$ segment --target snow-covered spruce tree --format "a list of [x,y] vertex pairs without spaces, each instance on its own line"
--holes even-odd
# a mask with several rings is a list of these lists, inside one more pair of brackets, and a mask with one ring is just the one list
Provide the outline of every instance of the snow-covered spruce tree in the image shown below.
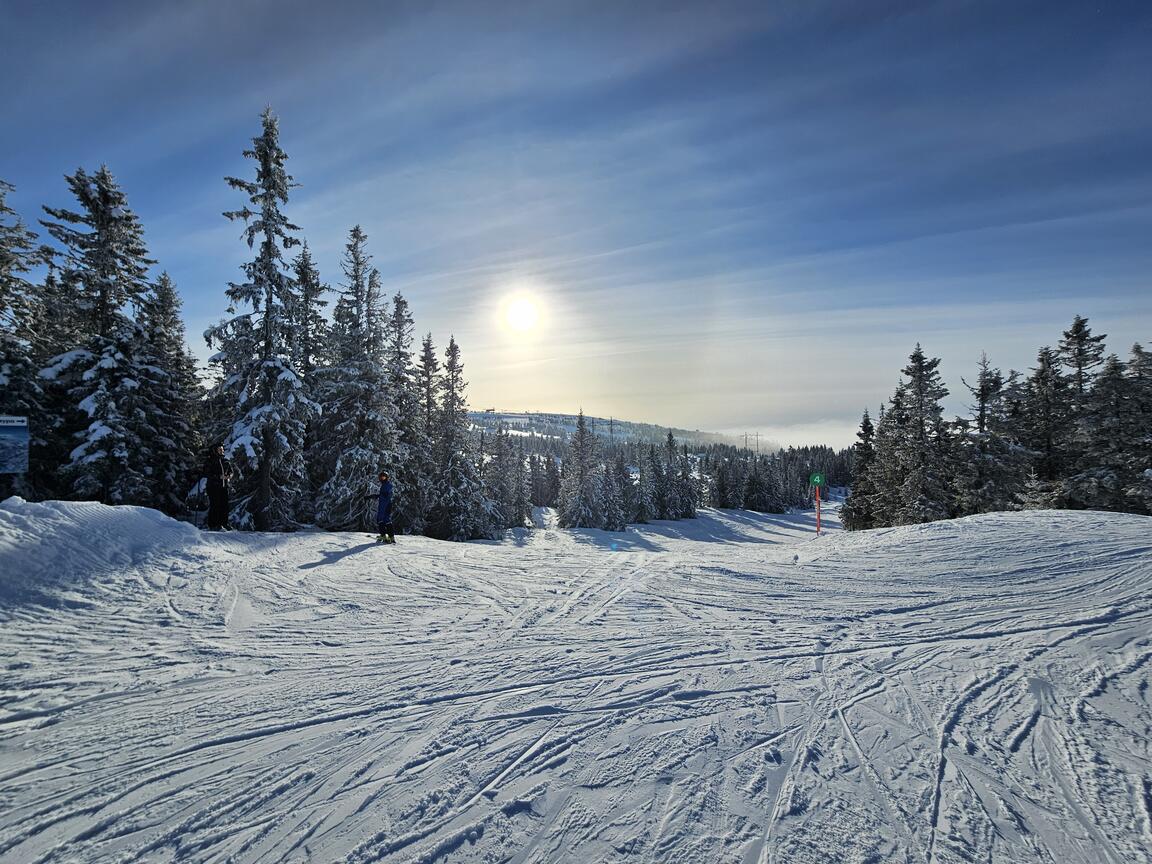
[[194,482],[198,456],[204,445],[200,435],[199,409],[202,392],[197,372],[197,364],[187,347],[180,300],[173,282],[165,271],[143,297],[140,305],[139,322],[143,340],[139,354],[143,369],[141,381],[150,427],[150,437],[144,442],[150,455],[152,487],[148,504],[176,517],[187,514],[186,497]]
[[1087,319],[1077,314],[1069,330],[1064,331],[1058,347],[1058,355],[1062,364],[1071,370],[1069,376],[1072,398],[1072,408],[1074,416],[1080,414],[1086,406],[1094,374],[1092,370],[1103,365],[1106,335],[1093,336]]
[[576,429],[570,440],[565,461],[565,473],[560,492],[558,524],[564,528],[602,527],[604,520],[602,489],[597,470],[596,446],[594,431],[580,410]]
[[641,449],[638,454],[638,465],[639,475],[636,490],[635,508],[631,521],[640,524],[646,524],[652,520],[658,518],[658,512],[656,499],[657,493],[652,465],[653,455]]
[[872,491],[871,497],[872,527],[889,527],[896,524],[901,503],[901,489],[905,474],[904,456],[906,452],[907,422],[905,385],[901,382],[896,388],[887,407],[882,405],[876,426],[874,442],[874,457],[865,478]]
[[512,500],[512,512],[515,523],[514,527],[532,524],[532,493],[530,479],[527,464],[527,458],[522,440],[518,440],[515,445],[514,460],[515,464],[513,477],[514,493]]
[[311,388],[315,371],[320,366],[326,365],[329,339],[328,324],[322,310],[328,304],[323,295],[330,289],[322,281],[317,267],[311,255],[308,245],[304,240],[297,256],[291,263],[296,287],[295,298],[298,302],[298,308],[294,310],[293,317],[297,323],[294,332],[296,339],[292,359],[306,387]]
[[668,490],[668,479],[663,460],[655,445],[651,443],[647,456],[647,467],[651,475],[650,480],[653,492],[652,498],[654,518],[666,520],[671,518]]
[[432,442],[435,461],[433,481],[433,500],[427,523],[427,534],[437,538],[457,541],[489,537],[493,532],[493,504],[485,495],[474,458],[474,446],[469,423],[460,349],[451,336],[445,356],[439,390],[441,398],[436,415]]
[[638,489],[629,466],[624,448],[619,448],[612,467],[615,477],[615,482],[620,494],[620,500],[625,522],[631,521],[636,514],[638,501]]
[[330,530],[350,530],[367,528],[373,523],[375,510],[366,499],[375,489],[376,477],[381,470],[393,472],[397,459],[397,435],[394,409],[386,391],[385,349],[381,322],[380,293],[372,289],[373,278],[364,232],[357,225],[350,230],[342,265],[345,279],[335,306],[329,346],[332,365],[317,372],[317,389],[322,409],[317,441],[313,449],[313,466],[323,478],[315,499],[316,523]]
[[669,430],[666,436],[663,451],[663,463],[664,495],[665,510],[662,518],[674,520],[682,518],[684,507],[681,497],[681,485],[679,481],[678,458],[677,446],[673,433]]
[[1124,365],[1116,355],[1109,355],[1102,369],[1094,379],[1083,408],[1082,421],[1082,443],[1075,472],[1063,482],[1063,496],[1068,507],[1078,509],[1123,510],[1132,506],[1125,493],[1137,482],[1140,464],[1134,457],[1140,449],[1148,430],[1141,427],[1131,380],[1125,373]]
[[543,458],[533,452],[528,459],[528,468],[531,502],[533,506],[549,506],[545,499],[544,484],[544,467]]
[[435,501],[435,480],[438,473],[436,460],[437,454],[434,439],[437,430],[440,394],[442,385],[439,360],[436,354],[431,334],[427,333],[422,341],[420,351],[414,370],[414,375],[420,437],[424,443],[423,449],[414,455],[422,461],[418,470],[422,481],[417,491],[417,507],[418,523],[424,533]]
[[615,472],[611,466],[605,466],[599,471],[600,479],[600,498],[602,502],[603,522],[601,527],[605,530],[614,532],[626,530],[627,522],[620,489]]
[[1105,335],[1093,335],[1086,318],[1076,315],[1070,329],[1063,332],[1057,351],[1061,364],[1068,370],[1070,426],[1066,440],[1066,461],[1065,472],[1075,472],[1083,467],[1085,453],[1091,434],[1087,415],[1094,377],[1104,361]]
[[693,474],[692,464],[688,454],[687,445],[683,445],[678,461],[677,484],[677,494],[679,506],[679,518],[694,519],[697,515],[697,507],[699,490]]
[[396,418],[398,433],[398,459],[393,478],[395,489],[394,519],[397,529],[405,532],[420,533],[424,528],[421,502],[430,497],[432,484],[430,442],[421,414],[421,396],[417,370],[412,361],[414,325],[407,300],[398,292],[392,297],[391,310],[384,323],[386,387]]
[[841,508],[840,515],[843,528],[852,531],[873,528],[872,497],[875,492],[870,474],[871,467],[875,457],[874,444],[875,431],[868,410],[865,409],[857,436],[857,441],[853,449],[854,454],[851,491]]
[[550,456],[546,458],[544,471],[545,479],[545,495],[547,502],[546,506],[555,508],[557,506],[559,498],[561,486],[560,466],[556,458]]
[[986,355],[982,353],[975,383],[963,382],[974,399],[972,421],[959,421],[955,424],[957,435],[951,470],[955,501],[955,515],[960,516],[1013,509],[1025,478],[1028,465],[1027,451],[1017,445],[1007,432],[1010,427],[1009,395],[1016,384],[1016,373],[1011,373],[1008,378],[990,364]]
[[54,257],[49,257],[47,271],[41,284],[35,286],[38,300],[35,311],[35,339],[31,340],[32,358],[38,391],[38,409],[30,415],[30,473],[24,477],[23,494],[36,499],[67,498],[72,494],[68,479],[61,470],[75,447],[74,433],[82,426],[83,416],[69,392],[69,383],[72,377],[69,364],[57,365],[52,361],[76,359],[75,353],[90,337],[86,316],[76,313],[75,271],[60,271]]
[[[292,262],[293,275],[297,286],[296,294],[299,304],[292,316],[297,325],[294,329],[297,341],[292,350],[292,364],[299,372],[305,396],[320,405],[318,370],[330,365],[329,346],[329,325],[321,310],[328,304],[323,295],[330,290],[323,282],[305,240],[297,256]],[[308,420],[304,444],[307,485],[304,497],[309,501],[315,501],[317,491],[323,482],[313,462],[321,417],[317,412]]]
[[947,449],[942,440],[944,429],[941,400],[949,394],[938,374],[939,358],[927,358],[918,343],[902,373],[908,380],[906,386],[906,425],[904,441],[905,452],[900,456],[906,472],[901,485],[900,502],[896,516],[896,524],[916,524],[949,518],[951,505],[947,469]]
[[[41,287],[25,278],[34,268],[48,260],[47,250],[37,244],[37,235],[28,229],[6,202],[6,196],[14,187],[0,180],[0,413],[28,417],[31,435],[43,441],[48,421],[42,384],[37,375],[40,359],[57,352],[44,334],[45,297]],[[40,477],[45,466],[30,465],[29,474],[0,474],[0,501],[12,494],[33,498],[38,490],[48,487]]]
[[148,287],[148,268],[152,263],[144,243],[142,227],[106,165],[90,176],[83,168],[65,178],[81,209],[43,208],[52,219],[41,222],[62,247],[62,282],[72,289],[72,310],[76,317],[78,344],[48,362],[40,376],[80,410],[64,421],[64,430],[70,432],[74,446],[60,472],[71,495],[114,504],[148,502],[151,491],[151,458],[146,441],[152,435],[150,405],[141,383],[146,371],[139,353],[143,339],[137,324],[126,314],[130,305],[138,307]]
[[1126,370],[1131,389],[1132,410],[1137,433],[1131,441],[1132,451],[1130,455],[1133,481],[1125,490],[1125,498],[1128,503],[1126,509],[1144,513],[1152,513],[1152,354],[1137,343],[1133,345]]
[[246,194],[249,203],[241,209],[224,213],[227,218],[244,222],[243,236],[256,257],[242,266],[246,281],[228,284],[230,318],[204,332],[208,345],[218,351],[211,360],[221,374],[215,389],[230,410],[222,419],[224,428],[214,430],[233,460],[239,476],[234,477],[231,521],[235,526],[260,530],[282,530],[296,527],[308,510],[305,448],[308,425],[319,408],[308,396],[298,370],[293,367],[292,358],[302,341],[297,313],[302,307],[296,284],[288,273],[282,252],[299,244],[296,227],[281,212],[294,185],[284,166],[287,156],[280,146],[277,119],[268,108],[262,115],[262,132],[243,155],[256,163],[255,181],[226,177],[229,186]]
[[509,434],[503,423],[500,423],[492,437],[491,446],[491,458],[485,468],[483,477],[485,493],[495,506],[494,510],[497,529],[523,527],[523,519],[518,520],[515,502],[517,494],[516,481],[515,451]]
[[744,494],[743,509],[759,512],[773,512],[775,503],[771,498],[769,487],[761,466],[761,460],[757,457],[753,457],[751,470],[747,475]]
[[727,509],[742,507],[745,484],[743,477],[738,475],[738,469],[734,461],[726,456],[719,459],[715,466],[715,480],[713,486],[713,505],[718,508]]
[[1041,479],[1034,469],[1029,469],[1022,487],[1016,497],[1017,509],[1030,510],[1051,509],[1059,506],[1059,495],[1053,491],[1053,484]]
[[1038,353],[1036,366],[1025,382],[1021,417],[1017,429],[1018,441],[1033,452],[1033,464],[1041,481],[1054,483],[1062,479],[1068,468],[1069,446],[1072,418],[1072,393],[1068,380],[1061,371],[1057,354],[1050,347],[1042,347]]

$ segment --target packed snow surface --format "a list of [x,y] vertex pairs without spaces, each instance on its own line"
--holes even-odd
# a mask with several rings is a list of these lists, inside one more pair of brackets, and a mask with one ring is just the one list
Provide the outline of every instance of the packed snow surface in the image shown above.
[[389,548],[361,534],[206,534],[143,509],[11,500],[0,506],[0,861],[63,861],[766,862],[1146,862],[1152,849],[1152,713],[1148,689],[1152,635],[1152,519],[1094,513],[1024,512],[813,539],[809,514],[781,518],[710,510],[693,522],[661,523],[618,535],[548,528],[512,533],[501,543],[450,544],[406,536]]

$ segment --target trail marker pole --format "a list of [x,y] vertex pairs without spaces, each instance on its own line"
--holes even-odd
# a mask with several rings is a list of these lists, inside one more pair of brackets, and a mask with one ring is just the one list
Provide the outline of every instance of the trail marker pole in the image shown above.
[[816,531],[818,537],[821,532],[821,506],[820,487],[819,484],[816,488],[816,493],[815,497],[816,503]]
[[816,533],[819,537],[821,533],[821,487],[825,481],[825,476],[820,472],[813,472],[810,477],[810,484],[815,487],[816,521]]

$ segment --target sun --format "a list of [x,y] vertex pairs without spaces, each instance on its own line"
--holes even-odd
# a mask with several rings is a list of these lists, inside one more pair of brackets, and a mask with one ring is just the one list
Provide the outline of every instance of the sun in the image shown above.
[[505,322],[509,329],[518,332],[527,332],[535,329],[539,320],[539,309],[536,303],[532,298],[525,296],[514,297],[506,306],[504,316]]

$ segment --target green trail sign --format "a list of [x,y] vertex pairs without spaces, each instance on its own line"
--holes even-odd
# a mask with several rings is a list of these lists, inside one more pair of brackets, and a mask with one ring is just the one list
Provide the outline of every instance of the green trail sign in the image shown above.
[[813,472],[810,477],[810,484],[814,486],[822,486],[825,482],[825,474],[818,472]]

